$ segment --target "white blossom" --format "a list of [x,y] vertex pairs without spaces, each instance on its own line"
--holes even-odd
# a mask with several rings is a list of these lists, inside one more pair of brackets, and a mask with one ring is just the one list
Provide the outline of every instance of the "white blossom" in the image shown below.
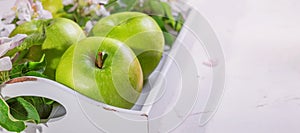
[[46,10],[44,10],[44,9],[41,2],[40,1],[36,1],[35,5],[36,3],[37,14],[38,12],[38,18],[36,19],[48,19],[52,18],[52,16],[51,12],[50,12]]
[[7,51],[12,49],[20,45],[21,43],[27,36],[26,34],[17,34],[17,35],[11,38],[5,37],[1,37],[0,40],[0,57],[4,55],[4,53],[5,55]]
[[74,4],[74,0],[63,0],[63,5],[69,5]]
[[74,7],[71,7],[68,11],[68,12],[72,12],[76,10],[78,6],[78,3],[76,3],[72,6]]
[[32,16],[34,12],[34,9],[33,11],[31,3],[27,0],[17,0],[15,5],[16,7],[16,14],[20,20],[21,21],[31,21]]
[[99,13],[99,17],[101,15],[105,16],[109,16],[110,14],[110,12],[106,10],[107,9],[103,6],[105,5],[100,5],[100,9],[98,10],[97,10],[96,14],[98,15]]
[[97,16],[109,16],[110,14],[110,12],[106,10],[106,8],[102,5],[96,4],[92,4],[91,6],[84,8],[84,14],[86,15],[92,13],[90,12],[95,12]]
[[7,43],[0,44],[0,57],[6,54],[7,52],[10,48],[10,42],[5,42]]
[[12,38],[11,37],[11,41],[10,50],[20,45],[22,42],[27,36],[26,34],[18,34]]
[[94,4],[101,4],[99,3],[103,4],[107,4],[108,2],[108,0],[92,0],[90,1]]
[[3,71],[7,71],[12,69],[12,63],[10,57],[6,56],[7,57],[0,58],[0,72]]
[[[48,19],[52,18],[52,13],[44,9],[41,2],[36,0],[34,4],[32,0],[16,0],[15,5],[12,9],[12,10],[6,13],[2,16],[0,16],[0,72],[3,71],[7,71],[12,69],[12,63],[10,57],[4,55],[8,52],[8,51],[20,45],[27,36],[28,35],[22,34],[18,34],[12,38],[8,38],[9,34],[15,29],[16,25],[12,24],[14,19],[17,18],[19,21],[16,23],[19,25],[25,22],[30,21],[33,19]],[[36,8],[33,9],[33,4]]]
[[123,2],[119,0],[117,1],[121,8],[122,7],[127,7],[127,5]]
[[0,17],[1,18],[3,23],[8,24],[12,23],[12,21],[16,18],[16,14],[15,11],[11,10],[8,12],[4,13],[2,17]]
[[10,43],[6,42],[8,43],[0,44],[0,72],[3,71],[7,71],[11,69],[12,69],[12,63],[10,58],[6,56],[6,57],[1,58],[1,56],[5,55],[10,48]]
[[12,69],[12,63],[10,57],[6,56],[2,58],[1,57],[5,55],[8,51],[20,45],[22,42],[27,36],[28,35],[22,34],[18,34],[12,38],[5,37],[1,37],[0,40],[0,72],[3,71],[7,71]]
[[10,33],[15,29],[15,25],[13,24],[7,24],[3,23],[0,19],[0,37],[5,37],[9,36]]
[[144,0],[139,0],[139,6],[142,7],[144,6]]
[[10,33],[14,30],[15,26],[14,24],[9,24],[12,22],[8,22],[11,20],[7,20],[10,19],[12,18],[9,18],[7,19],[7,17],[7,16],[2,17],[1,15],[0,17],[0,37],[5,37],[9,36]]
[[89,20],[86,24],[85,27],[85,29],[84,29],[86,33],[89,33],[93,27],[97,22],[96,20],[96,22],[94,21]]

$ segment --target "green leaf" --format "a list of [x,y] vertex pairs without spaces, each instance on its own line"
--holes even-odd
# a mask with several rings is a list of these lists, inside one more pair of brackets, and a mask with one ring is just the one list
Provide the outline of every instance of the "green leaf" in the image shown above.
[[109,0],[107,4],[103,6],[105,6],[105,8],[108,8],[114,6],[118,4],[118,2],[117,4],[118,0]]
[[31,47],[30,47],[28,51],[24,57],[23,59],[36,62],[39,62],[42,58],[44,54],[44,52],[42,50],[42,46],[40,45],[35,45]]
[[157,16],[151,16],[157,23],[160,27],[162,31],[167,32],[164,21],[163,22],[163,17]]
[[[36,49],[31,49],[33,46],[37,46],[42,44],[45,38],[45,36],[40,34],[41,33],[33,33],[33,34],[28,36],[20,45],[14,48],[7,52],[6,56],[8,56],[12,57],[17,53],[19,52],[19,54],[16,59],[15,58],[13,64],[17,64],[21,62],[22,60],[26,59],[26,55],[33,54],[33,56],[43,55],[41,50],[39,51]],[[40,52],[38,53],[29,53],[31,52]],[[32,59],[27,58],[30,60],[35,60],[31,58]]]
[[49,116],[51,112],[53,107],[54,101],[46,98],[40,97],[26,96],[28,97],[23,97],[23,98],[34,106],[38,112],[39,115],[41,119],[48,119]]
[[20,77],[24,75],[24,72],[25,74],[28,70],[27,67],[27,63],[23,63],[25,64],[20,64],[12,67],[14,68],[10,71],[9,75],[11,79],[18,77]]
[[149,5],[151,9],[151,15],[155,15],[163,17],[165,15],[165,11],[164,6],[163,7],[160,1],[150,0],[149,3]]
[[34,106],[32,104],[21,97],[17,97],[17,98],[9,100],[7,100],[7,104],[9,105],[11,111],[10,112],[14,118],[19,119],[17,120],[30,121],[37,123],[41,122],[40,121],[39,113],[38,112]]
[[132,11],[137,4],[138,4],[138,0],[118,0],[117,3],[118,4],[115,4],[113,8],[115,9],[112,11],[112,13],[121,12],[128,11]]
[[42,34],[41,31],[39,31],[35,33],[29,35],[20,46],[16,47],[19,51],[26,49],[28,49],[33,46],[36,45],[42,45],[45,39],[46,38],[44,33],[43,32],[45,31],[42,31]]
[[171,46],[172,46],[176,39],[176,36],[173,35],[169,33],[165,32],[163,32],[165,40],[165,44]]
[[[12,37],[18,34],[26,34],[28,35],[23,41],[20,45],[8,51],[6,55],[12,57],[14,57],[15,54],[19,52],[21,52],[16,60],[15,58],[14,61],[15,59],[14,63],[18,63],[18,61],[22,60],[24,56],[26,56],[29,51],[30,53],[30,50],[29,50],[32,46],[39,45],[43,44],[43,43],[45,39],[45,27],[47,23],[50,20],[32,20],[34,21],[27,22],[22,24],[15,28],[9,36]],[[36,50],[33,52],[37,52]],[[41,52],[40,50],[39,52]]]
[[[89,17],[84,17],[80,15],[79,15],[75,18],[78,18],[76,22],[80,27],[84,27],[86,24],[90,19]],[[97,15],[92,15],[95,16]]]
[[38,77],[47,78],[47,76],[40,72],[34,71],[30,71],[28,72],[23,76],[33,76]]
[[165,2],[161,2],[162,7],[163,6],[165,13],[165,17],[167,18],[166,22],[168,23],[173,27],[175,27],[175,23],[176,24],[174,16],[172,15],[172,11],[170,5],[169,4]]
[[125,6],[126,10],[129,11],[133,9],[136,5],[138,2],[138,0],[119,0],[119,3],[124,4],[121,6]]
[[[67,5],[63,7],[63,9],[66,13],[67,12],[74,6],[71,4],[69,5]],[[73,12],[74,12],[74,11],[73,10]]]
[[26,22],[18,26],[10,33],[9,37],[12,37],[18,34],[24,34],[29,35],[39,33],[43,34],[42,33],[44,32],[44,28],[45,20],[34,20],[32,21]]
[[5,101],[0,96],[0,126],[4,128],[9,131],[14,132],[19,132],[23,131],[26,127],[24,122],[19,120],[17,120],[11,116],[9,107]]
[[39,62],[28,62],[28,70],[33,71],[45,72],[44,71],[46,66],[46,62],[44,56],[43,56]]
[[9,74],[11,79],[18,77],[25,76],[29,76],[46,77],[44,78],[48,77],[43,74],[45,70],[46,66],[46,62],[44,58],[44,56],[43,56],[40,62],[26,62],[22,64],[15,65],[11,71],[10,70],[10,74]]
[[[24,122],[22,123],[30,121],[31,122],[40,123],[42,119],[44,121],[42,122],[47,122],[49,118],[52,111],[53,107],[56,103],[56,102],[50,99],[45,98],[41,97],[27,96],[22,96],[24,97],[19,97],[8,99],[5,104],[5,101],[1,101],[9,108],[8,112],[10,112],[11,117],[17,121]],[[1,123],[0,127],[1,126],[8,130],[7,126],[5,124],[3,127]],[[4,112],[1,110],[0,114],[1,116],[1,112]],[[4,122],[3,122],[4,124],[6,123]],[[20,131],[22,131],[21,128]]]
[[176,31],[180,31],[182,28],[184,22],[184,18],[182,14],[180,12],[176,18],[176,22],[175,29]]
[[10,80],[9,73],[9,71],[0,71],[0,85],[5,82]]

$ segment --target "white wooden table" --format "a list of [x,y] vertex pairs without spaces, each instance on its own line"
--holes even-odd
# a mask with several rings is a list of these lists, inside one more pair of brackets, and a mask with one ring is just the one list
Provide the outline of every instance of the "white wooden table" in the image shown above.
[[[214,117],[206,126],[205,133],[285,133],[296,133],[300,132],[300,81],[300,18],[299,14],[300,10],[300,1],[296,0],[225,0],[190,0],[189,3],[199,10],[203,15],[207,17],[218,36],[223,48],[225,54],[226,68],[226,88],[221,105]],[[192,117],[175,131],[181,132],[184,131],[196,132],[201,130],[196,123],[196,119]]]

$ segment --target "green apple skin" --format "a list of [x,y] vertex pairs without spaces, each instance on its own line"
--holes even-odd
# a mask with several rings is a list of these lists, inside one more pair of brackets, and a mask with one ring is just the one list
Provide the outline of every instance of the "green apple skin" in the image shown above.
[[46,39],[42,45],[42,49],[45,53],[45,58],[47,62],[47,64],[46,69],[44,73],[52,79],[56,78],[55,77],[55,71],[60,59],[63,54],[71,45],[76,43],[80,40],[86,37],[83,31],[79,25],[72,21],[68,19],[62,18],[56,18],[51,21],[50,21],[46,27],[45,32]]
[[[95,100],[114,106],[127,109],[131,108],[137,100],[141,92],[143,84],[143,79],[142,70],[138,60],[132,50],[128,46],[117,40],[109,38],[99,37],[89,37],[80,41],[76,45],[72,45],[63,55],[59,64],[57,68],[56,75],[56,81],[57,81],[71,88],[72,88],[78,92]],[[95,61],[99,52],[103,52],[107,55],[105,60],[103,60],[103,66],[104,67],[100,68],[95,65]]]
[[41,0],[42,4],[44,9],[49,11],[51,12],[53,17],[57,17],[57,12],[61,10],[63,10],[63,1],[61,0]]
[[48,76],[48,78],[53,79],[55,78],[55,71],[61,57],[67,48],[73,44],[86,37],[85,36],[84,31],[82,30],[80,26],[71,20],[63,18],[53,18],[55,19],[33,21],[25,23],[19,26],[12,32],[10,36],[13,36],[17,34],[21,34],[34,35],[39,37],[36,39],[32,39],[36,42],[31,42],[34,43],[42,43],[40,44],[34,44],[36,45],[40,45],[41,47],[39,51],[36,47],[35,49],[35,53],[29,53],[29,55],[33,56],[37,54],[44,53],[45,53],[45,57],[47,64],[44,74]]
[[164,37],[162,32],[160,28],[156,22],[149,16],[145,14],[136,12],[123,12],[121,13],[117,13],[102,19],[94,26],[90,33],[90,36],[100,36],[113,38],[121,41],[128,45],[134,52],[137,56],[141,65],[143,71],[144,79],[145,79],[149,76],[159,63],[162,56],[164,44]]

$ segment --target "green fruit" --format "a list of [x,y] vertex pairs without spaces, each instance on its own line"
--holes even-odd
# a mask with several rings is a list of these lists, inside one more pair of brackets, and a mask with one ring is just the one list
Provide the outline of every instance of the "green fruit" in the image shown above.
[[[61,57],[67,48],[73,44],[86,37],[83,31],[75,22],[68,19],[62,18],[54,18],[56,19],[44,20],[40,20],[28,22],[23,24],[19,26],[12,32],[11,36],[18,34],[25,34],[29,35],[29,39],[33,40],[28,42],[34,45],[41,45],[40,50],[36,48],[34,53],[29,53],[29,55],[33,56],[36,54],[40,55],[41,53],[45,53],[45,57],[47,64],[44,74],[48,76],[51,80],[55,78],[55,71]],[[33,50],[28,50],[31,51]]]
[[55,78],[55,71],[61,57],[67,48],[73,44],[74,44],[84,38],[85,38],[85,35],[81,28],[74,22],[68,19],[60,18],[56,18],[54,19],[48,23],[48,26],[46,26],[45,33],[46,38],[43,44],[42,45],[42,49],[45,53],[45,58],[47,62],[47,66],[45,72],[45,74],[51,78]]
[[[77,45],[72,45],[63,55],[56,71],[56,81],[57,81],[91,98],[114,106],[128,109],[132,107],[137,100],[142,89],[143,81],[142,69],[136,57],[129,47],[125,45],[121,42],[114,39],[99,37],[90,37],[79,41]],[[98,56],[100,52],[103,56]]]
[[128,45],[134,52],[137,56],[142,67],[143,73],[145,80],[149,76],[159,63],[162,56],[164,44],[164,37],[162,32],[160,28],[156,22],[149,16],[145,14],[136,12],[124,12],[120,13],[117,13],[102,19],[94,26],[90,34],[92,36],[100,36],[113,38],[121,41]]
[[51,12],[54,17],[56,17],[56,15],[58,11],[63,10],[63,4],[62,0],[41,0],[43,6],[45,10],[47,10]]

